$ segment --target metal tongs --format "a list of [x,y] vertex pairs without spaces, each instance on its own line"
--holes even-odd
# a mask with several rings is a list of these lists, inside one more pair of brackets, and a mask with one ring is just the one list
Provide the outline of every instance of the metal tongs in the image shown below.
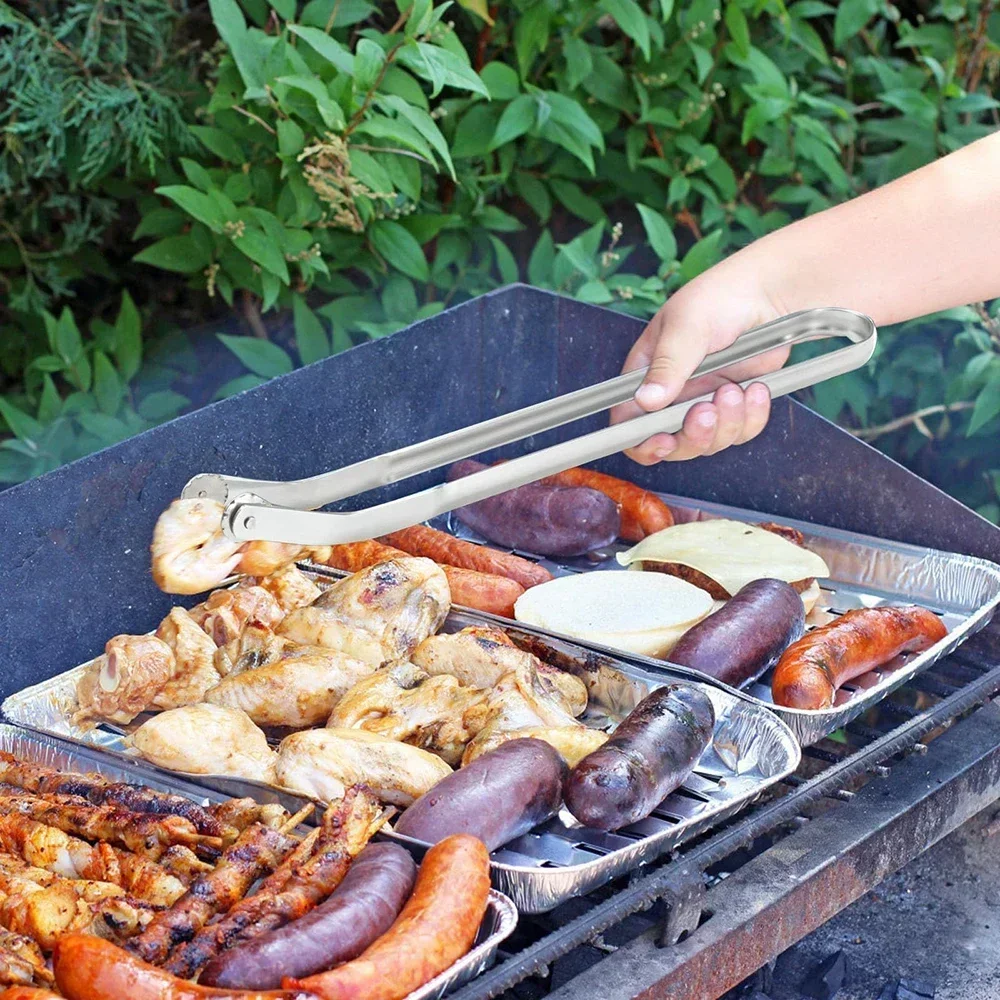
[[[594,414],[630,400],[646,375],[644,368],[583,389],[313,477],[286,482],[247,479],[216,474],[198,474],[184,487],[183,498],[212,498],[224,504],[222,524],[225,535],[240,541],[262,540],[308,545],[333,545],[377,537],[570,468],[634,447],[657,432],[677,432],[692,405],[712,398],[712,394],[699,396],[491,467],[468,476],[365,509],[349,512],[317,511],[324,505],[381,487]],[[744,387],[757,382],[767,385],[774,399],[863,366],[873,356],[877,330],[871,318],[843,308],[818,308],[795,313],[745,332],[731,346],[708,356],[691,378],[707,375],[777,348],[834,337],[851,341],[847,346],[741,383]]]

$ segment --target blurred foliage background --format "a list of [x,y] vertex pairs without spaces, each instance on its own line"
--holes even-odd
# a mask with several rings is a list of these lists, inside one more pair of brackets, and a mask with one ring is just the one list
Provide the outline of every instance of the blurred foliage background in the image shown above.
[[[1000,122],[1000,11],[994,1],[819,0],[536,0],[372,3],[357,0],[13,0],[0,3],[0,424],[0,483],[17,483],[173,416],[198,401],[187,388],[208,379],[198,353],[218,330],[234,369],[218,375],[208,395],[223,396],[405,325],[500,285],[520,280],[646,318],[671,291],[731,251],[790,221],[886,182],[994,130]],[[1000,520],[1000,303],[980,303],[885,331],[870,367],[816,389],[808,402],[995,520]]]

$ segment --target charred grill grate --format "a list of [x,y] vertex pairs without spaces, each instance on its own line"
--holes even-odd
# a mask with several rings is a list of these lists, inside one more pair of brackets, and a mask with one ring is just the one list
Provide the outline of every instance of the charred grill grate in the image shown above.
[[486,1000],[506,994],[524,1000],[541,998],[651,928],[663,927],[660,943],[666,947],[687,936],[711,911],[700,901],[704,894],[796,831],[849,801],[874,777],[893,779],[893,767],[910,755],[925,753],[932,740],[1000,691],[1000,623],[988,627],[956,652],[904,686],[842,730],[804,750],[799,770],[772,789],[765,800],[698,840],[685,845],[660,864],[650,866],[538,917],[523,916],[513,937],[501,948],[496,967],[454,995],[454,1000]]

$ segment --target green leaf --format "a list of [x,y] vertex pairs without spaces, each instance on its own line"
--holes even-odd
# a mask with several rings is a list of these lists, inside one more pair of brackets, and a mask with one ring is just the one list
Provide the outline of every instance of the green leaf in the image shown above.
[[305,145],[305,133],[299,125],[290,119],[280,119],[277,124],[278,147],[280,155],[284,157],[296,157],[303,149]]
[[659,212],[643,204],[637,206],[651,247],[663,263],[667,264],[675,260],[677,255],[677,244],[671,227]]
[[488,147],[491,151],[509,142],[528,132],[536,124],[537,118],[538,104],[536,98],[527,94],[521,94],[508,104],[501,116]]
[[549,221],[552,209],[552,201],[544,182],[534,175],[523,171],[516,171],[513,176],[513,183],[518,195],[524,200],[535,213],[543,225]]
[[566,64],[566,84],[571,91],[589,76],[593,69],[593,63],[590,46],[580,38],[571,34],[564,37],[563,52]]
[[354,69],[354,58],[348,50],[325,32],[314,27],[309,27],[299,24],[288,24],[288,30],[303,39],[306,43],[340,72],[349,75],[353,75]]
[[435,150],[445,165],[450,175],[455,179],[455,173],[447,141],[432,116],[422,109],[414,106],[402,98],[394,95],[390,95],[381,99],[380,104],[384,107],[392,109],[407,119],[412,126],[418,131]]
[[328,356],[330,352],[330,345],[326,332],[320,319],[309,307],[302,295],[295,295],[293,299],[293,310],[296,345],[303,365],[308,365]]
[[487,0],[458,0],[459,6],[475,14],[488,24],[492,25],[495,22],[489,13]]
[[369,227],[368,234],[371,244],[390,266],[419,281],[429,281],[429,270],[427,262],[419,243],[403,226],[396,222],[388,220],[378,220]]
[[189,406],[191,401],[181,394],[171,390],[162,390],[150,393],[137,406],[138,413],[145,420],[156,423],[175,417],[184,409]]
[[267,236],[261,231],[248,227],[242,236],[233,237],[232,242],[240,251],[253,261],[280,279],[287,285],[290,281],[287,264],[279,247]]
[[99,410],[104,413],[111,415],[116,413],[121,403],[123,391],[123,387],[117,372],[106,355],[100,351],[96,351],[93,356],[93,391]]
[[215,401],[227,398],[256,387],[265,383],[267,379],[263,377],[251,374],[247,374],[233,379],[226,383],[217,390],[214,397]]
[[355,49],[354,60],[354,78],[356,91],[360,93],[367,92],[373,86],[386,59],[385,51],[376,42],[363,37],[358,43]]
[[320,116],[327,127],[336,130],[343,128],[345,124],[343,109],[331,98],[329,93],[318,78],[299,75],[277,77],[275,82],[309,94],[314,98]]
[[56,324],[53,346],[57,354],[68,364],[74,364],[83,354],[82,340],[74,316],[68,307],[64,307]]
[[183,171],[190,184],[201,191],[207,193],[215,186],[213,181],[207,170],[200,164],[188,158],[180,157],[180,163]]
[[450,50],[424,42],[417,42],[400,49],[398,61],[417,75],[429,81],[432,85],[432,97],[437,95],[445,85],[479,94],[489,99],[490,95],[485,85],[473,69]]
[[268,0],[272,8],[285,20],[292,20],[296,14],[297,0]]
[[519,71],[521,78],[526,80],[535,57],[546,51],[549,41],[551,14],[549,5],[544,2],[537,2],[518,14],[514,21],[513,31],[515,52]]
[[488,205],[473,216],[474,220],[488,230],[503,232],[516,232],[524,229],[523,224],[514,216],[493,205]]
[[519,270],[515,258],[505,243],[497,236],[490,234],[489,240],[493,248],[500,277],[503,284],[513,284],[519,281]]
[[554,242],[549,229],[544,229],[537,241],[530,255],[528,263],[528,279],[533,285],[546,287],[551,283],[552,269],[556,254]]
[[558,245],[559,253],[567,259],[575,270],[579,272],[589,279],[597,278],[599,268],[596,256],[596,251],[605,227],[603,221],[597,223],[584,232],[567,243]]
[[604,147],[603,135],[599,127],[578,102],[562,94],[555,92],[545,92],[544,97],[550,108],[551,120],[564,125],[590,145],[594,146],[603,151]]
[[33,417],[25,413],[2,396],[0,396],[0,414],[6,422],[10,430],[18,439],[29,442],[36,441],[44,431],[42,425]]
[[750,31],[746,17],[738,2],[731,0],[726,4],[725,17],[725,25],[735,45],[742,55],[748,55],[751,47]]
[[224,225],[226,220],[219,206],[212,197],[194,188],[182,185],[173,185],[156,188],[156,193],[168,198],[173,201],[190,215],[216,233],[222,233]]
[[635,41],[643,53],[644,58],[648,61],[650,57],[650,39],[649,28],[645,14],[640,6],[633,0],[601,0],[598,6],[614,19],[621,30]]
[[134,261],[147,264],[167,270],[182,273],[193,273],[205,269],[211,262],[210,253],[205,251],[202,244],[192,237],[191,232],[183,235],[168,237],[149,246],[133,257]]
[[335,28],[353,25],[365,20],[378,8],[364,0],[309,0],[299,18],[302,24],[325,29],[333,17],[331,28]]
[[834,43],[837,48],[841,47],[845,41],[859,33],[878,10],[879,0],[840,0],[834,22]]
[[689,179],[683,174],[678,174],[671,179],[668,190],[668,205],[671,205],[682,202],[687,196],[691,189],[691,184]]
[[516,73],[512,68],[501,62],[494,60],[486,64],[480,72],[480,76],[489,91],[492,100],[511,100],[519,94],[520,84]]
[[249,89],[262,91],[265,83],[264,68],[264,61],[261,48],[255,43],[248,30],[242,13],[236,0],[209,0],[209,5],[213,20],[219,35],[231,53],[245,85]]
[[589,222],[596,222],[605,218],[604,210],[599,202],[585,193],[578,185],[572,182],[558,178],[551,178],[549,182],[550,189],[560,203],[575,215]]
[[183,213],[172,207],[159,206],[144,213],[140,222],[132,234],[132,239],[136,240],[144,237],[173,235],[181,232],[189,220]]
[[720,243],[723,235],[722,230],[717,230],[694,244],[684,257],[679,272],[682,279],[688,281],[709,268],[721,259]]
[[62,407],[62,401],[51,375],[46,373],[43,377],[43,382],[37,414],[38,421],[43,424],[51,423],[60,414]]
[[967,434],[969,438],[1000,414],[1000,378],[993,378],[978,393],[971,415]]
[[218,334],[218,338],[241,362],[250,372],[263,378],[270,378],[289,373],[294,367],[290,357],[283,349],[267,340],[250,336],[238,336]]
[[606,304],[613,301],[613,295],[603,280],[595,280],[586,281],[576,292],[576,299],[594,304]]
[[674,0],[660,0],[661,17],[662,23],[667,23],[670,19],[673,12],[674,4]]

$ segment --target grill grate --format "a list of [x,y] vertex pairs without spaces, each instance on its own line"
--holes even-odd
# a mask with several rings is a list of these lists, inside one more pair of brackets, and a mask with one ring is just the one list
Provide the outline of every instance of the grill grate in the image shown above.
[[1000,691],[1000,627],[997,623],[971,639],[959,652],[936,664],[933,673],[917,677],[834,735],[804,750],[801,768],[774,787],[762,802],[698,840],[688,843],[663,863],[648,867],[538,917],[522,916],[517,933],[503,946],[496,967],[455,995],[453,1000],[483,1000],[504,995],[510,1000],[538,1000],[625,943],[667,920],[671,905],[688,893],[716,885],[813,819],[850,801],[856,792],[875,777],[891,777],[892,766],[909,754],[923,752],[928,742]]

